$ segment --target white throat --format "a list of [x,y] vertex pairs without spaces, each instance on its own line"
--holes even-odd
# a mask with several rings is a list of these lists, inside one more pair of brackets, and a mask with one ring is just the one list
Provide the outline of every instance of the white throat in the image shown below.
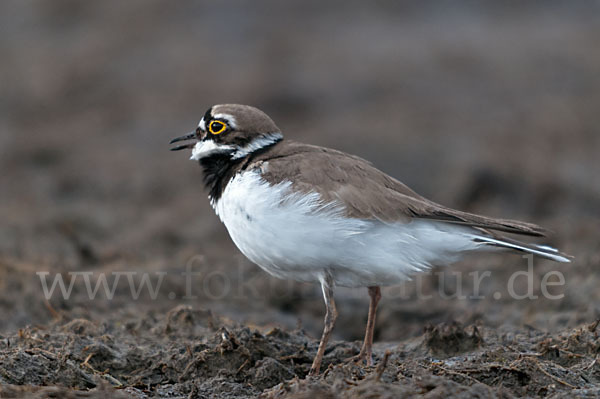
[[284,136],[280,133],[271,133],[256,138],[243,147],[237,148],[231,145],[214,143],[214,141],[210,140],[199,141],[192,149],[192,154],[189,160],[199,160],[208,156],[220,153],[227,153],[233,151],[230,159],[240,159],[256,151],[280,141]]
[[235,149],[233,146],[227,145],[220,145],[211,140],[204,140],[196,143],[192,150],[192,154],[189,160],[199,160],[203,158],[214,154],[219,153],[229,152]]

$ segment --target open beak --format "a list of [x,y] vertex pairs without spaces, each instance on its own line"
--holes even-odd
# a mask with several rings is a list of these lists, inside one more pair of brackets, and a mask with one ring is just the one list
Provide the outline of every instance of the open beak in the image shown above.
[[[171,144],[178,142],[187,140],[198,139],[196,132],[192,132],[182,136],[173,139],[168,143]],[[172,151],[176,151],[184,149],[190,149],[194,147],[196,143],[197,142],[192,142],[194,143],[189,143],[177,146],[170,149]]]

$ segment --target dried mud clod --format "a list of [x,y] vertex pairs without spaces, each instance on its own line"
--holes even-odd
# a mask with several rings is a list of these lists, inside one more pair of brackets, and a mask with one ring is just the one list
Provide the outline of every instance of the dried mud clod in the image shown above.
[[478,328],[474,325],[466,327],[455,321],[448,324],[444,323],[436,326],[431,325],[425,326],[423,344],[431,354],[440,357],[447,357],[468,351],[474,350],[480,347],[484,344],[483,338]]
[[70,332],[74,333],[78,335],[89,336],[94,336],[99,334],[100,330],[98,326],[94,323],[88,320],[84,319],[75,319],[63,325],[61,328],[64,332]]
[[195,309],[188,305],[179,305],[166,314],[166,323],[164,330],[166,334],[174,332],[180,333],[184,332],[193,332],[198,329],[215,330],[218,322],[213,316],[212,312],[209,310]]
[[563,333],[555,337],[549,337],[543,340],[537,345],[537,349],[541,357],[547,360],[551,360],[563,366],[569,366],[579,362],[581,358],[588,356],[597,357],[600,353],[600,339],[598,327],[598,321]]

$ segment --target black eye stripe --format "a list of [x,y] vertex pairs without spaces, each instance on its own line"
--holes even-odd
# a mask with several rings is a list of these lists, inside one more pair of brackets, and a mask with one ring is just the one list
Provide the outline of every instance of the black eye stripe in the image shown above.
[[210,107],[206,112],[203,118],[205,122],[205,124],[207,124],[211,121],[212,117],[212,107]]

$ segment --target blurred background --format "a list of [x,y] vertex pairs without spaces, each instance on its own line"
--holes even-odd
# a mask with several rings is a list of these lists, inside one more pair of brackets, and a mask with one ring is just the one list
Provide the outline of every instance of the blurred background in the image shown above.
[[[510,272],[526,269],[526,262],[517,255],[472,257],[443,272],[454,282],[451,272],[493,271],[493,278],[480,287],[485,299],[417,298],[415,281],[403,285],[407,298],[400,300],[390,290],[381,305],[376,339],[398,340],[421,333],[424,324],[455,319],[495,326],[503,324],[553,330],[594,320],[600,315],[600,239],[600,1],[371,2],[271,1],[256,2],[142,1],[16,1],[0,1],[0,294],[0,332],[47,323],[59,315],[100,320],[145,312],[163,312],[183,302],[253,326],[302,327],[316,337],[321,332],[323,307],[317,287],[273,279],[240,255],[207,202],[198,165],[188,161],[188,154],[169,152],[168,140],[194,129],[208,107],[220,103],[245,103],[267,111],[288,138],[331,147],[362,156],[428,198],[448,206],[499,217],[523,219],[543,225],[556,233],[546,241],[577,257],[569,266],[535,260],[536,291],[545,272],[559,269],[566,278],[561,301],[494,299],[491,294],[505,289]],[[57,295],[45,302],[38,271],[110,273],[114,271],[168,272],[157,299],[132,300],[127,285],[119,286],[114,300],[88,299],[80,280],[68,301]],[[366,290],[341,290],[336,293],[341,316],[336,338],[360,339],[368,307]],[[194,284],[195,300],[183,299],[187,288],[180,274],[196,256],[198,270],[204,274]],[[440,283],[436,275],[422,278],[424,290],[432,293]],[[214,270],[224,278],[202,279]]]

